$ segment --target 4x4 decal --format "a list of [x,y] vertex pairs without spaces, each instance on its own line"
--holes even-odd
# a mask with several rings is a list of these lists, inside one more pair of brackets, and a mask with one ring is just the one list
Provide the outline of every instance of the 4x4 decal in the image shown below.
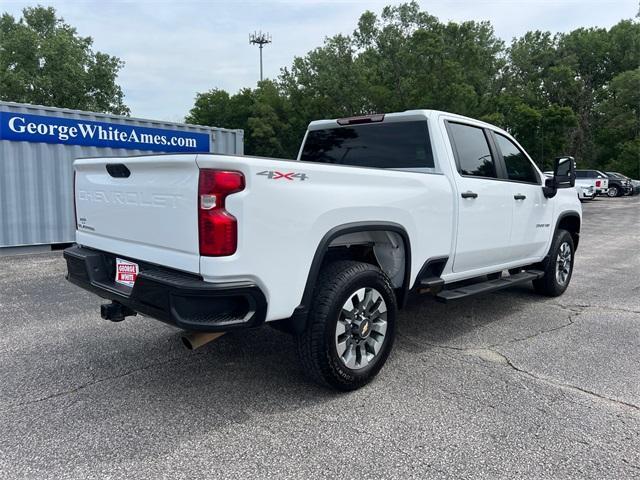
[[276,171],[262,171],[256,174],[258,175],[267,176],[268,179],[276,180],[283,179],[291,181],[297,180],[303,181],[309,178],[305,173],[301,173],[291,172],[284,173]]

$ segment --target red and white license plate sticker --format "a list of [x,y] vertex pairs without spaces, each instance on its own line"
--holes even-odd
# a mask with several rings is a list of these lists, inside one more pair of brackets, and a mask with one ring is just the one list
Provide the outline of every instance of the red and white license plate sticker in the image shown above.
[[138,264],[125,260],[116,257],[116,271],[115,282],[126,286],[133,287],[137,277],[139,270]]

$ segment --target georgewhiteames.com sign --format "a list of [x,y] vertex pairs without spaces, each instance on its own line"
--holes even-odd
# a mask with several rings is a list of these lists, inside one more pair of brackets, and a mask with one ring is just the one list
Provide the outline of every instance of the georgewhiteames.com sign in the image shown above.
[[0,112],[0,140],[36,142],[73,145],[169,152],[209,152],[210,143],[210,134],[139,126],[48,116],[34,115],[10,112]]

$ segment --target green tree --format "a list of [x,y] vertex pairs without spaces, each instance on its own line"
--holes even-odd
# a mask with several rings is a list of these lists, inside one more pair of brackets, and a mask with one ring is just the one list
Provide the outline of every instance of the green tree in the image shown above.
[[291,138],[293,116],[290,112],[290,103],[286,97],[282,95],[277,84],[269,80],[261,81],[256,90],[244,89],[234,95],[230,95],[225,91],[218,89],[214,89],[207,92],[197,94],[195,104],[185,119],[188,123],[241,129],[245,130],[244,147],[247,154],[281,157],[291,157],[298,148],[299,138]]
[[640,63],[640,25],[637,20],[623,20],[611,28],[580,28],[567,33],[532,31],[514,40],[508,48],[495,34],[489,22],[441,22],[412,2],[384,8],[379,16],[368,10],[362,14],[352,35],[335,35],[304,56],[295,58],[291,66],[283,68],[278,78],[260,83],[256,89],[245,89],[235,95],[216,90],[199,95],[189,117],[194,122],[245,129],[247,153],[291,157],[295,155],[308,123],[316,119],[425,108],[443,110],[478,118],[500,126],[512,133],[541,167],[549,168],[554,157],[564,154],[574,154],[580,166],[604,168],[609,164],[629,174],[637,163],[639,151],[638,113],[640,103],[637,70]]
[[[309,121],[320,118],[334,118],[376,112],[384,112],[423,108],[435,108],[473,116],[480,116],[491,110],[497,90],[495,79],[505,62],[500,55],[503,49],[503,42],[496,38],[489,22],[440,23],[436,18],[421,10],[416,2],[384,8],[379,17],[371,12],[364,12],[352,36],[337,35],[326,40],[324,44],[302,57],[295,58],[291,67],[283,69],[278,82],[281,92],[289,101],[293,118],[287,119],[300,139]],[[297,145],[288,147],[295,152]]]
[[602,164],[608,168],[636,178],[640,178],[640,68],[622,73],[613,78],[606,93],[606,97],[599,106],[598,111],[599,118],[597,127],[596,140],[599,147],[598,153]]
[[123,101],[123,92],[116,82],[117,74],[124,64],[118,58],[91,50],[92,38],[79,36],[75,29],[56,16],[54,8],[35,7],[23,9],[23,17],[18,20],[6,13],[0,17],[0,99],[11,101],[118,114],[128,114],[129,110]]

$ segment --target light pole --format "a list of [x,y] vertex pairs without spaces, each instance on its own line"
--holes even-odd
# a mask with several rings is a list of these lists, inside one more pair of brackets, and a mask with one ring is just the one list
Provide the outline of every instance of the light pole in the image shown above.
[[254,30],[254,33],[249,35],[249,44],[256,44],[259,46],[260,54],[260,81],[264,80],[263,79],[263,68],[262,51],[265,44],[272,43],[272,38],[270,34],[260,31],[256,32]]

